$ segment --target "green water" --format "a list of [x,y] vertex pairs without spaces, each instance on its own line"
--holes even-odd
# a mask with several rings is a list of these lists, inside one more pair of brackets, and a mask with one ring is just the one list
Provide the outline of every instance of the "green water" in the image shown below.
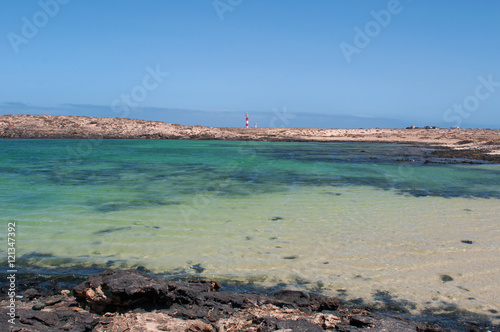
[[[88,273],[101,268],[131,268],[144,267],[154,273],[249,281],[260,285],[312,290],[329,295],[378,300],[381,294],[388,294],[411,309],[444,308],[452,306],[491,315],[500,310],[498,295],[500,291],[500,165],[436,165],[399,161],[407,146],[357,143],[300,143],[116,140],[0,140],[0,217],[5,231],[0,232],[2,267],[6,267],[6,231],[8,222],[15,221],[17,226],[16,248],[18,266],[25,271],[79,273]],[[443,282],[443,275],[452,277],[453,281]]]

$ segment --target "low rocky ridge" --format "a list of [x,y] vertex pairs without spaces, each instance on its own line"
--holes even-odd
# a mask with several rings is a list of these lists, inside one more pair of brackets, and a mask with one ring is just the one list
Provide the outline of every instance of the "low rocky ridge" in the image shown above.
[[434,158],[462,158],[500,163],[500,129],[338,129],[290,128],[220,128],[197,126],[187,126],[156,121],[150,121],[122,118],[67,116],[33,115],[1,115],[0,120],[0,138],[39,138],[94,139],[175,139],[198,140],[247,140],[256,141],[291,141],[298,142],[302,141],[321,142],[346,141],[424,144],[441,146],[435,151]]
[[[35,287],[24,290],[23,299],[17,301],[15,325],[8,323],[6,319],[0,320],[0,331],[75,331],[117,332],[126,331],[216,331],[220,332],[253,331],[309,332],[322,331],[499,331],[498,327],[487,326],[471,321],[458,323],[451,330],[434,324],[415,319],[407,319],[395,313],[383,313],[364,308],[347,307],[336,299],[324,297],[311,293],[284,290],[268,294],[262,293],[242,294],[220,290],[220,283],[212,281],[173,282],[155,278],[137,270],[108,270],[91,275],[72,290],[61,290],[43,295]],[[7,300],[5,296],[1,303],[0,315],[7,317]]]

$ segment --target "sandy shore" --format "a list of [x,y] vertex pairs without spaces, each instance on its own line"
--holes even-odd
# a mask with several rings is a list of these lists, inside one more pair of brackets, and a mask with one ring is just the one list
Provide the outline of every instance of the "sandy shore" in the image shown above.
[[448,158],[465,158],[500,163],[500,129],[325,129],[303,128],[223,128],[196,126],[186,126],[155,121],[149,121],[120,118],[90,117],[35,115],[2,115],[0,119],[0,138],[42,138],[121,139],[176,139],[199,140],[239,140],[262,141],[301,141],[332,142],[336,141],[355,142],[401,143],[419,145],[431,145],[438,148],[434,153],[435,157]]

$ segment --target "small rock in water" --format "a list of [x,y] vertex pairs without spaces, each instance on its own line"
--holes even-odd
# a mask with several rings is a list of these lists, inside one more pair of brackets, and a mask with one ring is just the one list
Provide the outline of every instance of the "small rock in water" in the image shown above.
[[454,280],[451,276],[444,274],[442,275],[441,276],[441,280],[444,282],[449,282]]
[[473,244],[473,241],[467,240],[461,240],[462,243],[469,244]]
[[298,258],[298,256],[294,256],[296,255],[292,256],[286,256],[282,258],[288,260],[293,260]]
[[201,268],[201,264],[195,264],[197,265],[193,265],[189,267],[195,271],[195,272],[199,274],[200,273],[201,273],[206,269],[202,267]]

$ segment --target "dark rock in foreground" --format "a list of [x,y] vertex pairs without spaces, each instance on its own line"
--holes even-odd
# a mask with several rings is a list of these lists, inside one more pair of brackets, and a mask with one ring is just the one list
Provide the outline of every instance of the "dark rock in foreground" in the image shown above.
[[[64,289],[60,294],[37,297],[34,290],[27,291],[29,297],[36,296],[33,301],[26,299],[18,302],[14,326],[5,319],[0,321],[0,331],[98,331],[102,332],[135,331],[280,331],[400,331],[446,331],[437,325],[406,320],[400,316],[371,312],[365,309],[356,309],[343,307],[338,300],[298,291],[281,291],[269,294],[243,294],[219,291],[220,284],[214,281],[170,282],[150,276],[136,270],[109,270],[92,275],[73,289],[73,294]],[[8,317],[5,304],[4,300],[0,311],[3,317]],[[460,331],[486,331],[486,329],[460,329]]]

